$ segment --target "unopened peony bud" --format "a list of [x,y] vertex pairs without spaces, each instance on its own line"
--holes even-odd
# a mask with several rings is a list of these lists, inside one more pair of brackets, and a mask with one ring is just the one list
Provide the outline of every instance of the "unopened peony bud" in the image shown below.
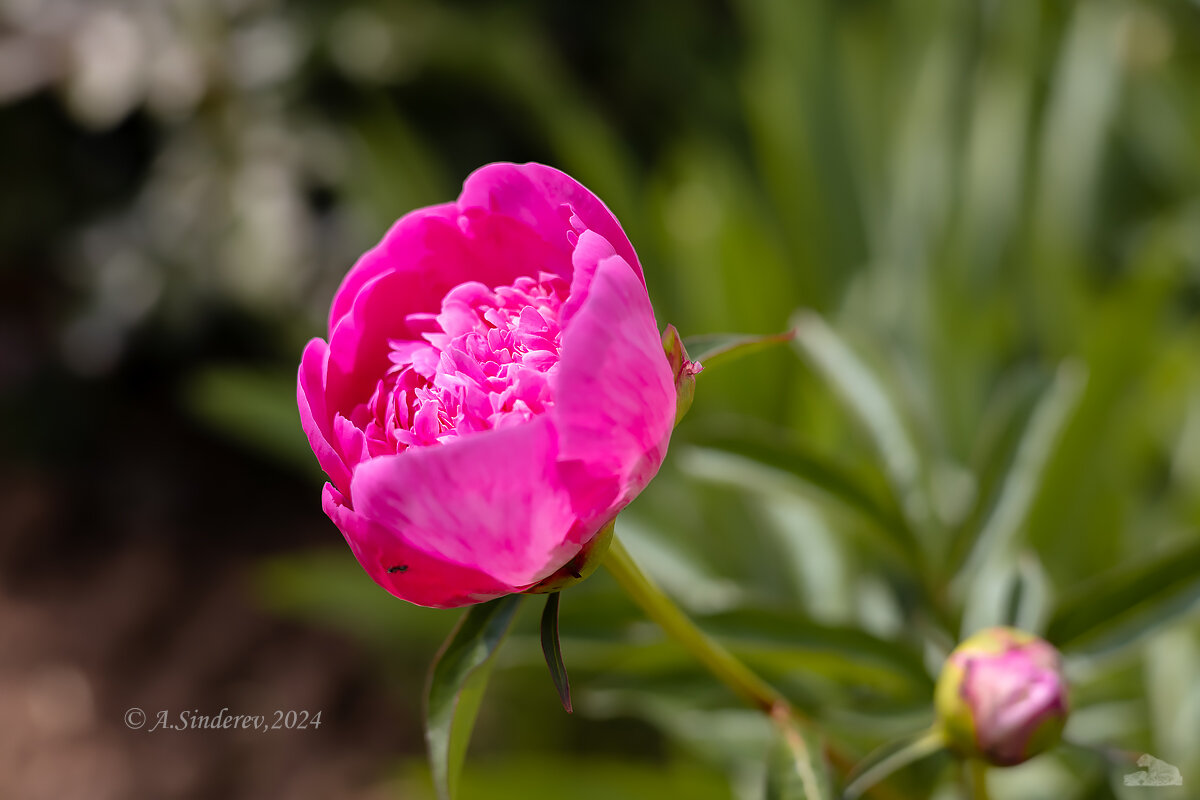
[[698,362],[690,361],[682,340],[676,328],[672,325],[668,325],[662,337],[664,350],[672,369],[676,392],[676,410],[675,425],[679,423],[692,405],[695,389],[695,376],[701,372],[704,367]]
[[993,765],[1006,766],[1019,764],[1058,743],[1068,714],[1067,687],[1061,671],[1061,657],[1054,647],[1036,636],[1009,627],[992,627],[974,634],[959,645],[949,656],[936,685],[935,696],[937,715],[949,748],[962,756],[979,758]]

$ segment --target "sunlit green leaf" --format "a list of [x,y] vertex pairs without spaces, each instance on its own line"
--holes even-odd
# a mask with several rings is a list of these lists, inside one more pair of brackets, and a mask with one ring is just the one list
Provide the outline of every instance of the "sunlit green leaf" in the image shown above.
[[887,691],[920,692],[932,688],[919,649],[902,642],[882,639],[856,628],[821,625],[789,612],[754,609],[739,610],[704,617],[698,620],[705,630],[722,641],[727,647],[751,661],[786,671],[812,671],[833,680],[864,686],[871,685]]
[[1157,554],[1140,558],[1095,577],[1063,599],[1048,623],[1046,638],[1067,652],[1099,653],[1116,649],[1137,641],[1155,629],[1197,609],[1200,604],[1200,539],[1194,538]]
[[443,647],[431,669],[426,698],[426,737],[434,782],[440,800],[454,800],[471,732],[493,664],[493,658],[512,622],[523,596],[508,595],[489,602],[469,607]]
[[741,769],[751,764],[759,766],[774,737],[774,727],[765,715],[756,709],[721,705],[728,699],[726,694],[714,694],[711,681],[702,678],[697,682],[680,680],[630,688],[628,681],[622,680],[624,687],[597,689],[588,692],[584,700],[589,716],[605,718],[632,717],[650,722],[688,750],[709,762],[731,771]]
[[812,451],[783,431],[767,431],[758,426],[743,424],[735,431],[696,427],[692,432],[692,442],[699,446],[730,453],[787,473],[848,509],[855,511],[869,519],[899,557],[911,561],[916,552],[916,542],[906,520],[888,497],[882,497],[843,467]]
[[975,412],[979,415],[978,427],[971,432],[970,452],[965,463],[976,481],[976,491],[973,505],[952,531],[946,561],[952,565],[960,565],[965,561],[988,517],[992,512],[1008,477],[1032,415],[1048,390],[1052,376],[1035,369],[1015,369],[1001,376],[986,403]]
[[909,518],[921,522],[927,518],[928,510],[920,488],[922,466],[918,449],[901,415],[898,404],[880,378],[854,350],[818,313],[802,310],[792,319],[796,334],[794,345],[803,357],[807,359],[835,390],[845,405],[869,435],[883,461],[892,484]]
[[1007,556],[991,559],[976,575],[967,589],[960,639],[988,626],[1007,625],[1041,635],[1050,613],[1051,591],[1048,577],[1036,553],[1026,550],[1015,556]]
[[1079,363],[1067,362],[1060,367],[1052,384],[1037,405],[1023,434],[1014,459],[990,514],[976,537],[974,546],[958,577],[961,583],[969,582],[986,560],[1005,553],[1013,544],[1042,485],[1042,475],[1064,428],[1081,397],[1086,383],[1086,371]]

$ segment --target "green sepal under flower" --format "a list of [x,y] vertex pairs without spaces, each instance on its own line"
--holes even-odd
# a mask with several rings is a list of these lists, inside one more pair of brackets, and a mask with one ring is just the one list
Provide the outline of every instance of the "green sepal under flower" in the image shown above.
[[526,593],[539,594],[558,592],[576,584],[590,576],[602,563],[607,553],[613,537],[615,522],[615,518],[599,530],[582,550],[563,567],[539,583],[525,590]]
[[676,392],[676,402],[675,425],[679,423],[690,408],[694,398],[696,381],[695,377],[703,368],[699,362],[690,361],[681,337],[674,325],[668,325],[662,337],[664,351],[668,358],[672,371]]

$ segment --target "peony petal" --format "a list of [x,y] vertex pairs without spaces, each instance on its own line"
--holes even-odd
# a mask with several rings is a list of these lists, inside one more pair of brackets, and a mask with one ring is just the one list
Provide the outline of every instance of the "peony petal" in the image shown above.
[[573,256],[573,278],[568,299],[563,305],[560,316],[560,325],[565,329],[570,321],[588,298],[594,274],[600,263],[608,258],[619,255],[610,242],[598,233],[588,230],[578,237]]
[[554,431],[548,418],[543,417],[518,426],[482,432],[443,444],[378,458],[359,465],[352,480],[355,508],[361,516],[387,528],[395,538],[436,558],[482,571],[516,591],[551,575],[579,551],[579,543],[570,541],[575,521],[570,501],[556,474]]
[[349,414],[357,403],[365,402],[388,367],[392,340],[420,339],[423,318],[407,319],[412,314],[435,314],[441,311],[442,298],[457,285],[474,280],[488,287],[507,285],[522,276],[537,276],[541,271],[567,276],[571,267],[564,254],[546,243],[532,229],[509,217],[474,208],[448,220],[441,205],[429,214],[415,211],[391,229],[379,245],[363,257],[347,277],[334,300],[327,385],[329,409]]
[[[619,256],[608,256],[592,267],[579,261],[588,255],[603,251],[599,247],[585,247],[587,235],[581,236],[576,262],[576,277],[592,273],[586,298],[564,331],[559,371],[554,378],[556,405],[552,412],[559,434],[560,474],[571,492],[577,510],[591,520],[608,519],[628,503],[654,476],[665,455],[675,415],[675,394],[671,369],[663,350],[650,301],[637,273]],[[607,508],[597,505],[608,495]]]
[[326,343],[320,339],[313,339],[307,345],[303,353],[297,379],[297,400],[302,426],[320,466],[339,489],[348,493],[350,485],[350,472],[340,451],[333,443],[336,439],[333,434],[333,422],[325,404],[325,376],[328,351]]
[[549,243],[570,252],[571,243],[566,239],[570,226],[562,208],[566,203],[587,228],[595,231],[608,240],[644,285],[641,267],[634,250],[617,219],[598,197],[577,181],[557,169],[536,163],[517,164],[497,163],[479,168],[467,178],[459,200],[460,208],[476,206],[512,216],[535,229]]
[[507,586],[480,571],[442,560],[413,547],[383,526],[371,521],[347,506],[345,498],[331,484],[325,484],[322,501],[325,512],[343,534],[358,561],[375,582],[397,597],[419,605],[438,608],[451,608],[480,602],[513,592],[513,587]]
[[[365,285],[382,275],[396,270],[398,265],[420,260],[424,242],[427,242],[426,229],[432,219],[440,219],[453,224],[459,213],[457,204],[447,203],[412,211],[396,221],[377,245],[362,255],[343,279],[332,301],[328,323],[328,331],[333,331],[341,319],[349,312],[356,297]],[[434,302],[441,301],[439,295]]]

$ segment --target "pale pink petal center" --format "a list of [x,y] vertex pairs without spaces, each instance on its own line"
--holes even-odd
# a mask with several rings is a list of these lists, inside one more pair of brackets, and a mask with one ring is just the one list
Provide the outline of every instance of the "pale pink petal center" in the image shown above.
[[474,280],[457,285],[445,295],[438,314],[412,314],[406,319],[412,329],[422,331],[421,339],[391,341],[388,370],[378,381],[370,399],[354,408],[349,420],[363,433],[370,457],[399,453],[411,447],[436,445],[462,435],[519,424],[554,407],[551,376],[557,371],[561,346],[560,312],[571,288],[560,276],[541,273],[538,278],[520,277],[510,285],[490,288]]

